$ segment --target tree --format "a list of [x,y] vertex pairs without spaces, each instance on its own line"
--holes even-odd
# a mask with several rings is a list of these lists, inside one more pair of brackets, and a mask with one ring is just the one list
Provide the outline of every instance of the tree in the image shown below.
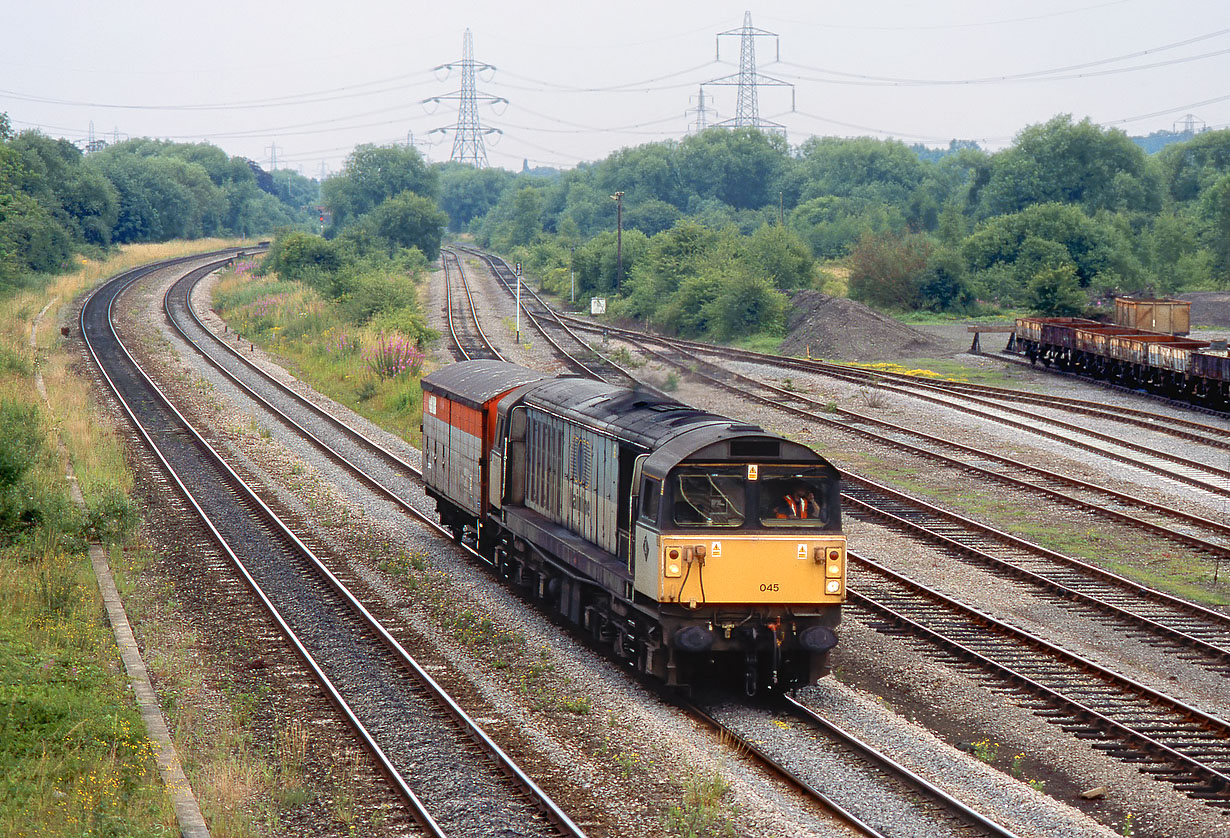
[[919,308],[937,312],[947,312],[962,313],[970,310],[976,301],[968,281],[963,262],[958,253],[943,248],[932,253],[917,282],[917,295]]
[[890,309],[909,310],[917,307],[919,282],[927,265],[931,246],[925,237],[917,235],[898,236],[894,234],[877,235],[866,233],[847,259],[849,270],[849,293],[852,298],[872,305]]
[[1041,316],[1077,316],[1083,311],[1087,302],[1086,296],[1081,287],[1074,268],[1070,263],[1062,266],[1041,269],[1029,282],[1027,290],[1027,302],[1032,312]]
[[899,141],[864,138],[850,139],[824,137],[807,139],[800,149],[800,160],[791,179],[791,188],[800,202],[826,196],[870,199],[880,203],[905,204],[923,181],[926,169],[915,153]]
[[1204,192],[1201,202],[1201,213],[1207,224],[1207,230],[1205,237],[1209,249],[1213,255],[1217,269],[1224,273],[1230,270],[1230,172],[1220,178]]
[[720,340],[730,340],[760,333],[781,334],[788,303],[786,298],[768,278],[746,271],[739,271],[723,283],[721,290],[708,307],[712,336]]
[[448,216],[450,229],[456,231],[465,230],[475,218],[481,217],[497,204],[504,193],[517,177],[504,169],[494,168],[478,169],[472,166],[458,163],[447,163],[440,167],[440,207]]
[[1016,212],[1032,205],[1050,202],[1079,204],[1091,213],[1100,210],[1138,210],[1154,212],[1160,207],[1161,179],[1142,150],[1120,130],[1102,130],[1087,118],[1075,124],[1067,114],[1056,116],[1044,124],[1029,126],[1020,133],[1012,146],[993,157],[990,178],[980,195],[980,216],[985,217]]
[[303,281],[316,287],[328,296],[336,296],[335,277],[345,261],[341,248],[338,244],[305,232],[291,232],[275,240],[263,265],[263,270],[275,272],[283,279],[290,281]]
[[1050,257],[1040,260],[1045,241],[1062,246],[1073,264],[1080,283],[1086,287],[1098,274],[1113,273],[1129,281],[1137,279],[1142,271],[1121,231],[1106,221],[1089,217],[1079,207],[1051,203],[1031,206],[1019,212],[986,220],[962,244],[961,251],[969,270],[975,273],[987,271],[998,266],[1006,267],[1010,274],[1016,262],[1022,258],[1030,262],[1029,275],[1015,275],[1017,282],[1026,282],[1035,264],[1044,261],[1053,268],[1058,251],[1048,247]]
[[1171,197],[1178,202],[1194,202],[1224,174],[1230,173],[1230,130],[1220,130],[1201,133],[1189,141],[1170,145],[1157,154],[1157,158],[1163,181]]
[[653,198],[633,203],[627,203],[624,213],[624,229],[636,229],[650,236],[671,228],[681,217],[681,213],[674,205],[658,199]]
[[864,234],[905,233],[905,220],[895,208],[866,198],[830,197],[813,198],[799,205],[790,213],[788,225],[802,241],[807,243],[815,257],[821,259],[836,259],[846,256]]
[[348,157],[342,173],[326,180],[322,186],[322,201],[332,212],[334,227],[340,230],[353,223],[387,199],[408,191],[435,200],[439,191],[439,173],[435,168],[428,167],[416,149],[403,146],[377,146],[366,144],[357,147]]
[[372,233],[387,243],[389,256],[393,256],[397,247],[417,247],[429,261],[438,258],[444,229],[448,221],[447,216],[429,199],[410,192],[404,192],[383,202],[366,216],[365,223]]
[[681,143],[676,156],[679,182],[683,189],[701,198],[716,198],[736,209],[754,209],[777,203],[782,176],[785,170],[788,150],[783,139],[752,128],[732,129],[713,128],[689,137]]
[[751,237],[746,246],[745,261],[758,276],[769,278],[775,288],[787,290],[810,287],[812,280],[814,260],[808,247],[795,233],[788,228],[775,225],[766,225],[759,228]]

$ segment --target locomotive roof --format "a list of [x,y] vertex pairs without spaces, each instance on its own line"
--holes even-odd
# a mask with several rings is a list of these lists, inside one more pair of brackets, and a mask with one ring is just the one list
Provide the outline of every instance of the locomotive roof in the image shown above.
[[767,432],[758,426],[746,424],[642,390],[632,390],[586,379],[555,379],[533,384],[518,396],[527,405],[541,409],[639,446],[651,452],[643,467],[646,475],[663,476],[678,463],[688,459],[755,461],[827,462],[811,449]]
[[525,403],[649,449],[656,449],[666,439],[689,429],[708,424],[732,422],[726,418],[665,398],[646,390],[634,390],[588,379],[562,378],[542,382],[527,391],[524,396]]
[[519,386],[551,377],[546,374],[503,361],[483,359],[454,363],[433,372],[420,381],[424,391],[440,394],[473,408],[479,408],[491,399]]

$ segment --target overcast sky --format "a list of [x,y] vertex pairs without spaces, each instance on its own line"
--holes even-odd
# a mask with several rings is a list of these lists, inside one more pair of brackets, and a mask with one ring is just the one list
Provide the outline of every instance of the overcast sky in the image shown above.
[[[892,137],[939,147],[955,137],[1002,148],[1023,128],[1064,112],[1137,135],[1175,128],[1190,113],[1210,128],[1230,126],[1230,4],[1225,0],[936,0],[869,0],[859,3],[611,0],[436,2],[214,0],[192,4],[170,0],[6,0],[0,20],[0,105],[17,127],[83,142],[92,123],[99,138],[148,136],[209,142],[270,167],[275,145],[277,164],[313,177],[338,170],[356,143],[414,142],[432,162],[450,158],[457,121],[457,101],[422,102],[458,92],[461,72],[432,69],[461,61],[464,29],[472,30],[475,59],[496,69],[479,74],[478,92],[509,103],[478,102],[482,125],[502,131],[485,137],[489,164],[516,170],[528,165],[568,168],[629,146],[684,136],[694,126],[701,83],[739,73],[740,36],[717,33],[742,29],[745,10],[766,34],[754,39],[759,73],[795,85],[759,87],[759,116],[784,125],[792,145],[816,135]],[[709,123],[736,116],[736,86],[704,86]]]

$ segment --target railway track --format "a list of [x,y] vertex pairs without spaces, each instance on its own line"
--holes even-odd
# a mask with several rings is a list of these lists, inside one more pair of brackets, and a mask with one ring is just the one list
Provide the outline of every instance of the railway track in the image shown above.
[[[1049,373],[1077,380],[1117,392],[1158,402],[1181,410],[1204,414],[1230,422],[1230,413],[1211,407],[1186,401],[1176,400],[1163,395],[1142,390],[1050,366],[1044,364],[1043,368]],[[1036,370],[1038,366],[1016,352],[1005,350],[985,354],[1002,362]]]
[[[228,343],[217,338],[195,315],[189,301],[190,283],[182,280],[168,291],[164,301],[168,316],[182,335],[216,367],[280,419],[298,430],[405,511],[432,526],[445,538],[452,535],[436,523],[432,515],[418,508],[412,501],[411,481],[417,485],[418,469],[338,420],[326,411],[267,375]],[[976,820],[981,817],[955,800],[945,803],[941,792],[940,802],[933,805],[932,822],[955,823],[952,811],[969,811],[965,817]],[[950,833],[956,836],[975,835],[1010,836],[1006,831],[972,831],[964,827]],[[882,835],[873,829],[858,827],[856,818],[849,822],[868,836]],[[461,545],[471,556],[486,564],[486,559],[465,545]],[[842,819],[848,817],[830,803],[824,806]],[[775,772],[786,770],[781,765],[769,762]],[[908,796],[918,792],[915,788],[900,793]],[[823,804],[824,797],[806,792]],[[806,790],[808,783],[803,780],[798,786]],[[903,804],[916,809],[917,804]]]
[[[1198,423],[1183,424],[1159,419],[1149,429],[1207,446],[1211,451],[1202,461],[1129,441],[988,399],[969,395],[965,389],[943,387],[929,381],[915,381],[906,376],[869,372],[842,365],[765,355],[738,349],[662,337],[632,330],[601,327],[569,317],[580,330],[602,330],[641,345],[656,344],[680,356],[684,369],[697,362],[710,368],[710,376],[721,377],[717,371],[734,376],[728,369],[705,361],[706,356],[723,360],[762,364],[827,376],[886,392],[894,392],[953,409],[1065,444],[1201,489],[1217,497],[1230,497],[1230,470],[1217,463],[1230,463],[1230,445],[1225,430]],[[839,413],[856,421],[871,418],[839,408]],[[1127,417],[1134,423],[1150,424],[1138,414]],[[779,393],[798,401],[800,396],[781,389]],[[887,426],[892,424],[876,420],[877,425]]]
[[[953,838],[1015,838],[1016,834],[951,795],[902,764],[790,696],[777,696],[766,708],[735,701],[693,701],[675,696],[667,698],[687,713],[713,729],[739,752],[746,753],[847,824],[859,834],[873,838],[903,834]],[[876,791],[868,793],[865,780],[871,779]]]
[[[1196,794],[1200,794],[1206,791],[1214,796],[1218,793],[1216,784],[1221,781],[1217,778],[1223,775],[1218,773],[1215,767],[1212,772],[1199,777],[1195,775],[1181,779],[1177,784],[1185,790]],[[1134,739],[1128,745],[1118,744],[1114,745],[1113,748],[1108,748],[1111,752],[1129,759],[1136,760],[1141,759],[1140,754],[1148,752],[1151,755],[1157,753],[1153,744],[1145,745],[1140,745],[1138,739]],[[1170,772],[1177,770],[1182,770],[1197,771],[1184,761],[1184,767],[1176,770],[1174,766],[1161,766],[1160,763],[1151,763],[1153,770],[1159,773]],[[1087,717],[1083,715],[1087,708],[1078,701],[1074,703],[1071,700],[1067,700],[1066,707],[1077,707],[1081,709],[1063,711],[1076,714],[1073,718],[1082,719]],[[1168,757],[1171,756],[1170,751],[1174,751],[1174,758],[1181,762],[1186,759],[1179,748],[1166,745],[1164,747],[1169,751],[1163,751]],[[1047,702],[1060,700],[1047,693]],[[1046,709],[1055,710],[1048,702]],[[1168,724],[1173,727],[1172,720],[1168,720],[1165,724]],[[372,446],[364,446],[368,451],[372,450]],[[1119,727],[1128,727],[1120,722]],[[234,353],[229,351],[225,354],[234,355]],[[1102,714],[1109,718],[1109,714]],[[313,407],[312,410],[320,410]],[[1186,728],[1182,732],[1186,734]],[[998,677],[1008,677],[1006,676],[995,676]],[[1056,689],[1051,692],[1058,692]],[[330,419],[327,421],[334,421]],[[1141,748],[1145,749],[1143,752]]]
[[[930,394],[965,396],[970,406],[968,412],[978,414],[979,406],[1001,410],[1008,406],[1016,416],[1028,421],[1049,423],[1065,431],[1083,431],[1081,427],[1021,409],[1020,405],[1056,409],[1106,421],[1133,426],[1223,451],[1230,451],[1230,441],[1226,437],[1225,428],[1187,419],[1126,407],[982,384],[930,378],[885,370],[863,368],[848,364],[780,356],[698,342],[671,339],[672,344],[683,347],[697,354],[755,363],[770,364],[798,371],[825,375],[855,384],[884,388],[889,387],[902,394],[921,397]],[[934,402],[960,410],[966,409],[962,404],[942,398]],[[565,316],[575,325],[585,322],[579,318]]]
[[[447,322],[454,349],[454,357],[458,360],[487,359],[506,360],[494,345],[483,330],[476,310],[472,291],[461,260],[453,250],[444,249],[440,254],[445,273],[446,303]],[[460,293],[454,292],[458,284]]]
[[988,478],[1017,489],[1036,492],[1068,506],[1092,512],[1182,546],[1216,563],[1230,559],[1230,524],[1205,517],[995,453],[910,428],[863,413],[818,402],[798,392],[770,384],[763,376],[756,378],[714,364],[675,346],[673,340],[626,330],[610,329],[611,333],[637,345],[639,350],[695,378],[744,398],[834,429],[857,434],[867,439],[969,473]]
[[927,379],[896,372],[876,370],[873,377],[892,381],[909,383],[921,389],[931,389],[966,394],[976,399],[994,400],[1002,399],[1012,403],[1032,405],[1041,408],[1052,408],[1104,421],[1137,427],[1222,450],[1230,450],[1230,440],[1225,437],[1225,426],[1214,425],[1185,418],[1118,405],[1050,394],[944,379]]
[[503,260],[480,251],[458,246],[456,250],[481,260],[498,283],[516,300],[529,321],[567,365],[584,376],[609,383],[628,387],[645,389],[661,395],[665,394],[640,380],[633,372],[609,356],[597,350],[556,314],[535,291],[517,277],[514,271]]
[[882,632],[908,634],[943,650],[952,662],[975,671],[1043,717],[1113,756],[1136,764],[1139,770],[1170,782],[1181,792],[1215,806],[1230,807],[1230,723],[1056,646],[1039,637],[1017,629],[857,554],[850,553],[850,562],[859,570],[857,586],[849,586],[849,603],[868,614],[868,622]]
[[[152,271],[143,269],[120,275],[97,290],[84,305],[80,323],[89,351],[135,428],[214,539],[351,727],[427,835],[485,835],[582,836],[582,832],[436,683],[315,554],[164,398],[124,346],[110,319],[115,300],[124,289]],[[213,259],[186,273],[184,282],[194,282],[227,261]]]
[[1096,612],[1100,620],[1117,626],[1121,631],[1149,643],[1165,647],[1214,672],[1230,676],[1230,616],[1143,586],[1114,573],[1037,545],[862,477],[845,476],[842,496],[844,511],[855,518],[874,519],[937,546],[952,558],[989,568],[994,574],[1026,581],[1040,594],[1068,607],[1075,603]]
[[[1221,806],[1230,803],[1227,723],[1075,656],[1069,656],[1041,639],[996,622],[999,637],[1011,637],[1013,644],[1047,648],[1048,663],[1026,662],[1018,649],[996,648],[994,655],[985,654],[992,642],[962,627],[954,640],[921,621],[903,616],[912,608],[916,617],[929,616],[933,622],[951,622],[926,613],[940,595],[867,560],[854,558],[875,579],[876,599],[852,588],[850,596],[872,612],[888,615],[898,624],[908,620],[911,630],[968,659],[972,654],[984,671],[1034,690],[1047,715],[1069,720],[1064,726],[1082,736],[1103,739],[1098,746],[1122,758],[1141,763],[1148,772],[1173,778],[1178,789]],[[1115,599],[1135,598],[1134,585],[1072,562],[1058,562],[1067,574],[1087,590],[1078,593],[1073,585],[1045,577],[1016,563],[1013,571],[1056,591],[1131,620],[1158,637],[1195,646],[1215,659],[1218,667],[1225,667],[1225,622],[1221,615],[1190,608],[1174,598],[1146,596],[1136,605],[1150,614],[1128,614]],[[706,363],[694,354],[668,359],[673,365],[747,397],[746,385],[754,384],[773,393],[753,398],[778,408],[785,402],[803,400],[796,393],[771,387]],[[939,533],[937,523],[904,522],[913,527],[928,530],[933,538],[944,538],[965,553],[976,549]],[[944,597],[944,608],[963,612],[967,626],[990,619]],[[1071,672],[1088,672],[1090,667],[1098,669],[1094,685],[1082,684]],[[1225,556],[1225,544],[1197,540],[1211,555]],[[668,348],[655,356],[684,355],[673,342],[661,340]],[[974,528],[978,538],[1000,538],[985,528]],[[981,557],[1001,565],[1012,565],[979,549]],[[1184,745],[1198,755],[1210,754],[1208,763],[1183,752]],[[1005,665],[1004,660],[1019,662],[1024,674]],[[870,417],[857,417],[871,425],[888,425]],[[885,509],[866,505],[878,515],[893,515]],[[1062,660],[1066,670],[1052,671],[1054,660]],[[1215,522],[1209,522],[1220,538],[1226,534]],[[1157,608],[1161,601],[1172,612],[1162,615]],[[1201,621],[1215,617],[1214,625],[1203,627]],[[813,413],[798,411],[812,419],[825,419]],[[842,427],[850,426],[849,417],[843,417]],[[742,387],[731,386],[730,379],[737,379]]]

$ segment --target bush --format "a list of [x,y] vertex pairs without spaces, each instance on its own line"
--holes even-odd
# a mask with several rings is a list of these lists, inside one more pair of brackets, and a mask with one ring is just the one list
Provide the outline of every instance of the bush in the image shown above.
[[33,487],[29,483],[29,475],[44,452],[43,425],[38,407],[9,400],[0,401],[0,542],[9,541],[19,533],[42,520],[43,512]]

